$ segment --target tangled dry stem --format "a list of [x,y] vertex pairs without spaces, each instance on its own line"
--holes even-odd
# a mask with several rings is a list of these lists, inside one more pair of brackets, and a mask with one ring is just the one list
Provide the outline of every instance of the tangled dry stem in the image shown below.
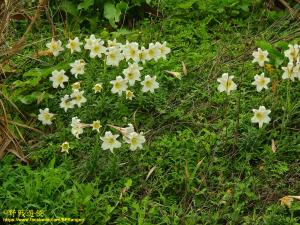
[[46,13],[47,19],[50,21],[52,29],[52,33],[55,34],[55,28],[48,11],[47,4],[47,0],[40,0],[36,8],[34,15],[30,20],[31,20],[26,30],[20,39],[14,43],[11,47],[6,46],[6,38],[8,34],[9,30],[10,23],[16,14],[20,13],[20,4],[18,0],[8,0],[4,1],[4,2],[0,0],[0,47],[3,49],[0,52],[0,58],[1,56],[0,62],[3,62],[11,57],[17,53],[23,48],[26,41],[27,35],[31,32],[34,25],[37,21],[40,16],[41,11],[44,9]]

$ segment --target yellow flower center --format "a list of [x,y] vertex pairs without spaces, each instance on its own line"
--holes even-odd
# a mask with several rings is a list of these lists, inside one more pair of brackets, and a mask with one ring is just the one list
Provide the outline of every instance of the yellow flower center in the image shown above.
[[95,88],[96,91],[101,91],[102,90],[102,86],[98,85],[96,85]]
[[72,49],[76,48],[76,43],[73,41],[71,41],[70,44],[70,48]]
[[232,85],[232,81],[228,79],[225,84],[225,88],[226,90],[230,89],[230,88]]
[[265,56],[263,54],[259,54],[259,56],[258,57],[260,61],[265,61]]
[[260,78],[258,81],[258,83],[260,86],[264,86],[266,82],[264,78]]
[[97,45],[93,47],[93,51],[95,52],[99,52],[100,49],[101,48]]
[[149,80],[148,79],[145,83],[145,85],[148,89],[149,88],[152,86],[152,82]]
[[130,79],[133,79],[134,78],[134,74],[131,72],[129,72],[127,76],[129,80]]
[[69,144],[67,143],[63,143],[62,145],[62,149],[65,150],[67,150],[69,148]]
[[51,44],[51,47],[53,50],[54,51],[58,50],[58,44],[55,42]]
[[111,53],[110,52],[109,57],[111,60],[115,60],[116,58],[116,54],[115,53]]
[[46,120],[50,120],[51,119],[51,115],[50,114],[46,112],[44,115],[44,119]]
[[93,123],[93,128],[95,129],[99,129],[101,127],[100,123],[96,122],[97,123]]
[[149,49],[148,55],[149,53],[150,57],[153,57],[155,53],[153,49]]
[[292,77],[293,73],[293,67],[288,67],[288,68],[287,72],[289,77]]
[[115,143],[115,139],[113,137],[109,137],[107,141],[108,141],[108,143],[112,145],[113,144]]
[[121,87],[121,83],[120,82],[116,82],[114,85],[115,89],[120,89]]
[[259,120],[263,120],[264,116],[264,113],[262,112],[257,112],[256,114],[256,118]]
[[79,101],[77,102],[81,101],[82,97],[79,95],[77,96],[76,97],[76,101]]
[[132,137],[131,140],[131,144],[133,145],[135,145],[139,142],[138,141],[137,137]]
[[129,98],[133,97],[133,92],[129,91],[127,91],[126,94],[127,98]]
[[136,50],[134,49],[130,49],[130,55],[133,56],[136,54]]
[[59,76],[57,79],[58,84],[59,83],[62,83],[64,79],[64,77],[63,76]]

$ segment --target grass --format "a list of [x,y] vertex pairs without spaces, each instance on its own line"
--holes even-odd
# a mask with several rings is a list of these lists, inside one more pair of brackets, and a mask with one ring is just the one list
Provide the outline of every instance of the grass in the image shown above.
[[[154,95],[138,93],[135,101],[129,102],[110,93],[110,87],[106,87],[103,95],[97,96],[87,91],[87,105],[64,114],[57,106],[62,96],[70,91],[70,86],[57,92],[51,88],[47,72],[43,71],[54,67],[58,64],[63,67],[77,58],[67,54],[57,59],[45,57],[35,62],[26,57],[18,56],[13,59],[20,69],[18,75],[37,67],[43,69],[38,86],[30,83],[16,89],[19,93],[7,87],[5,91],[25,110],[33,115],[46,106],[59,115],[52,128],[36,125],[48,135],[42,137],[23,131],[28,139],[39,139],[36,146],[24,146],[25,153],[29,155],[31,162],[30,166],[17,163],[12,155],[7,155],[0,163],[0,209],[44,210],[46,217],[62,217],[85,218],[87,224],[276,224],[300,224],[299,203],[295,202],[290,209],[280,205],[278,199],[286,195],[299,195],[300,186],[299,153],[299,81],[292,83],[281,80],[281,69],[276,69],[267,75],[273,80],[273,87],[259,94],[251,84],[255,74],[262,72],[252,61],[252,51],[257,48],[255,40],[265,40],[273,44],[283,40],[292,42],[296,37],[295,30],[299,30],[299,25],[283,12],[277,12],[261,9],[254,10],[248,18],[234,18],[216,21],[209,17],[201,18],[193,13],[173,12],[163,19],[155,22],[145,19],[133,30],[123,35],[122,30],[113,34],[123,41],[127,39],[145,44],[156,40],[168,42],[172,50],[168,60],[148,64],[143,74],[156,74],[161,87]],[[131,122],[142,131],[147,132],[145,149],[131,152],[126,146],[112,154],[101,149],[100,135],[87,130],[79,141],[71,136],[69,125],[71,116],[78,116],[83,122],[100,119],[103,125],[110,123],[123,126]],[[108,69],[95,60],[90,60],[82,85],[84,90],[90,90],[96,81],[107,83],[121,73],[121,69]],[[224,72],[234,75],[239,88],[229,96],[218,92],[216,79]],[[251,123],[252,109],[264,105],[272,110],[271,123],[261,129]],[[19,96],[28,96],[33,90],[45,92],[44,98],[40,104],[21,104]],[[179,80],[165,74],[163,70],[182,71],[182,61],[187,65],[188,75]],[[72,147],[69,155],[61,154],[59,145],[67,139]],[[8,78],[5,84],[10,85],[13,81],[31,79],[19,76]],[[46,29],[40,34],[33,34],[33,40],[50,36]],[[104,38],[111,34],[102,29],[98,34]],[[278,150],[273,154],[271,144],[274,139]],[[45,42],[38,42],[34,48],[43,49]],[[31,55],[35,49],[25,49],[24,55]],[[81,35],[75,32],[71,36]]]

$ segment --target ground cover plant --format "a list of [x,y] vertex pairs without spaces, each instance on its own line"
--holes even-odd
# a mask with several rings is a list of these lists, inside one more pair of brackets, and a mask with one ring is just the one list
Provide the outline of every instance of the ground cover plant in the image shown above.
[[[62,6],[55,1],[48,5],[50,15],[62,15],[52,18],[53,25],[45,15],[27,37],[27,45],[17,54],[1,63],[2,76],[1,93],[1,152],[7,144],[6,153],[0,161],[0,209],[2,218],[16,216],[22,210],[29,214],[30,210],[42,213],[39,218],[55,218],[64,217],[84,219],[84,224],[279,224],[300,224],[300,170],[299,164],[300,146],[299,59],[299,6],[291,1],[286,3],[290,8],[272,1],[221,1],[217,7],[215,1],[191,1],[131,1],[122,12],[123,1],[106,1],[106,17],[104,7],[94,23],[88,22],[97,8],[98,1],[74,1],[76,13],[68,0]],[[26,28],[27,22],[13,21],[15,36],[6,37],[6,45],[10,47]],[[146,7],[145,14],[135,20],[129,8]],[[9,143],[4,137],[10,136],[14,142]]]

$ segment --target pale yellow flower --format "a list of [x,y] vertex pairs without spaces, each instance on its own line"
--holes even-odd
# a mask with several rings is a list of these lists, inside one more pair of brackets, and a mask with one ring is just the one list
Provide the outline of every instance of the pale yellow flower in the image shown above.
[[100,131],[99,130],[102,126],[99,120],[95,120],[97,121],[93,121],[92,126],[92,130],[96,130],[99,134]]
[[95,94],[96,93],[101,92],[103,90],[103,86],[102,83],[98,83],[96,84],[95,84],[93,88]]
[[71,85],[72,87],[73,92],[75,90],[79,90],[81,86],[80,83],[82,82],[78,81],[80,82],[76,82]]
[[70,149],[69,142],[64,142],[63,144],[62,142],[61,148],[61,152],[64,152],[69,153],[69,147]]
[[126,99],[132,100],[133,97],[135,97],[134,93],[132,91],[128,90],[126,90]]

